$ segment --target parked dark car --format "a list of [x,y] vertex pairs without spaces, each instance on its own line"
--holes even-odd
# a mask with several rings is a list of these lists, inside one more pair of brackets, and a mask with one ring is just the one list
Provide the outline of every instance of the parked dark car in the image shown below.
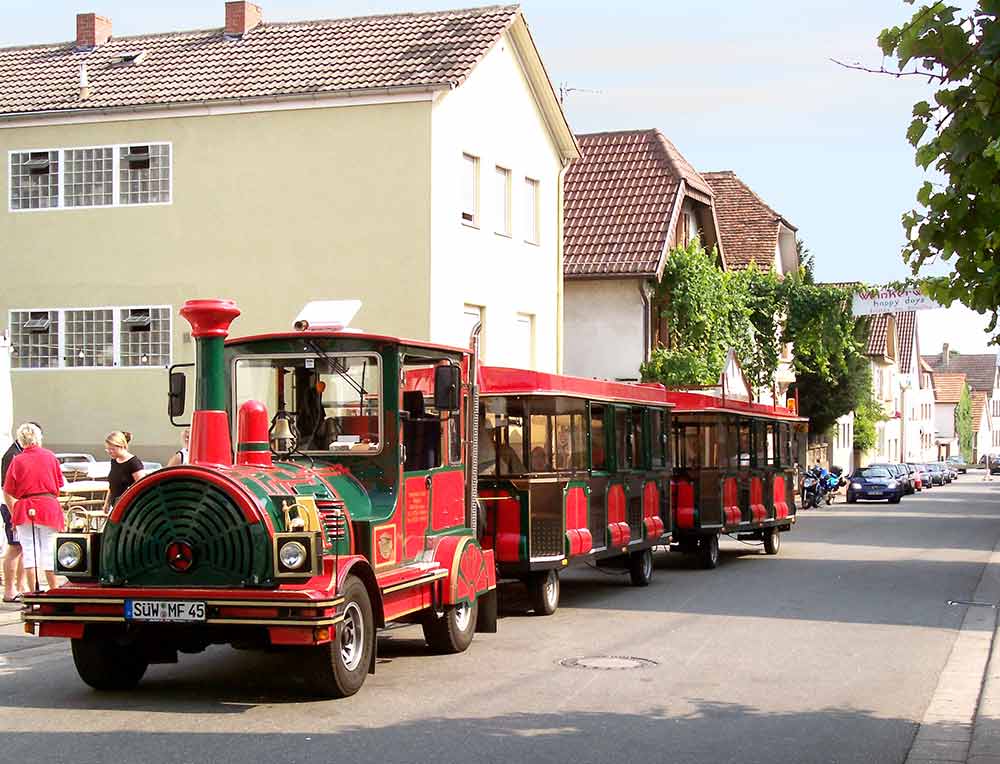
[[915,465],[917,468],[921,477],[923,489],[929,489],[933,487],[933,480],[929,468],[927,464],[920,463]]
[[931,463],[927,465],[932,481],[932,485],[938,486],[942,486],[946,483],[951,481],[946,481],[946,473],[940,465],[936,463]]
[[905,465],[898,463],[875,463],[868,466],[871,467],[880,467],[884,468],[889,472],[890,476],[896,480],[902,488],[904,494],[911,494],[915,492],[909,473]]
[[954,477],[951,471],[945,462],[941,461],[934,464],[942,471],[942,473],[945,484],[949,484],[953,481]]
[[873,465],[855,470],[850,479],[847,490],[847,503],[855,503],[859,500],[886,500],[890,503],[899,504],[906,488],[895,478],[886,465]]
[[979,466],[986,467],[988,461],[989,465],[990,474],[996,474],[1000,473],[1000,455],[983,455],[978,462]]

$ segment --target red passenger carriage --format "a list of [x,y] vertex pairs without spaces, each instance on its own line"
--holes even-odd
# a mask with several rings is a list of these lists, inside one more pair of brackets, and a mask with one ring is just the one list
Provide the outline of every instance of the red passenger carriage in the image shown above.
[[680,551],[697,555],[704,568],[715,568],[719,560],[719,537],[721,533],[734,534],[737,538],[761,540],[767,554],[777,554],[780,546],[780,533],[789,530],[796,520],[794,480],[796,472],[799,435],[805,431],[806,420],[781,407],[758,404],[702,393],[670,391],[666,398],[674,404],[672,430],[674,460],[671,493],[674,515],[674,539]]
[[661,385],[610,382],[506,368],[484,367],[481,371],[481,404],[478,430],[480,497],[486,512],[484,546],[494,551],[500,577],[523,579],[528,586],[536,614],[550,614],[558,607],[560,570],[575,564],[590,563],[626,566],[635,585],[646,586],[653,575],[652,547],[670,542],[669,480],[670,474],[669,442],[670,404]]

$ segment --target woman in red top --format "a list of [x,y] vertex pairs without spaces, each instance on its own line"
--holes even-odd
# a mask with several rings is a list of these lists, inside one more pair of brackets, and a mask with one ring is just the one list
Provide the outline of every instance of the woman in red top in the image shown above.
[[3,487],[6,501],[12,512],[12,524],[16,526],[22,546],[23,561],[30,588],[36,590],[38,568],[44,570],[50,589],[58,586],[54,572],[54,535],[64,529],[64,516],[57,497],[64,481],[57,459],[52,452],[41,447],[42,434],[37,426],[26,422],[17,429],[17,440],[24,450],[13,460],[7,473]]

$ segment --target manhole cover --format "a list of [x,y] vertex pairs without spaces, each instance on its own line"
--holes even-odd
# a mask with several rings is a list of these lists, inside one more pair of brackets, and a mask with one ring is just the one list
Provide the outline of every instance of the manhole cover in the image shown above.
[[624,656],[586,656],[560,659],[559,664],[565,667],[598,670],[625,670],[646,668],[658,665],[657,661],[640,657]]

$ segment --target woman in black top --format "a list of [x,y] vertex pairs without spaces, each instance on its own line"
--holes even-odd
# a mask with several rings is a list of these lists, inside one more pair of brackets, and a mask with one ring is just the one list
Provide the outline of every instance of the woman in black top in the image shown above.
[[120,496],[143,475],[143,464],[140,459],[128,451],[128,445],[132,436],[130,432],[114,431],[107,436],[105,442],[105,449],[111,459],[108,479],[109,485],[109,490],[105,500],[104,510],[108,511],[113,508]]

